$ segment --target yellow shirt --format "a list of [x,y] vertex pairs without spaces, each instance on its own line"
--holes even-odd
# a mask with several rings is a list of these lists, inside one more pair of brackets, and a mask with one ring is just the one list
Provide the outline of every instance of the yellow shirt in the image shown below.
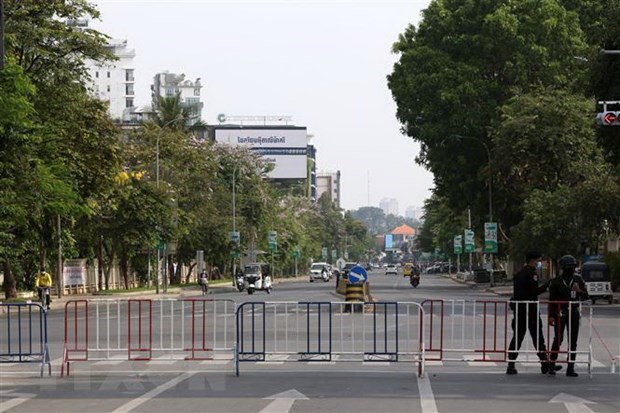
[[52,285],[52,280],[50,274],[44,271],[38,274],[36,280],[35,286],[38,287],[51,287]]

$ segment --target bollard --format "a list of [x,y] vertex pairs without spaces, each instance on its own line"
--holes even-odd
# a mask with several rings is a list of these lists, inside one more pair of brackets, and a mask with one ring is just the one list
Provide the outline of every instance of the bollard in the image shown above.
[[359,304],[348,304],[344,307],[346,312],[363,311],[364,293],[364,284],[353,284],[347,283],[346,287],[345,302],[359,302]]

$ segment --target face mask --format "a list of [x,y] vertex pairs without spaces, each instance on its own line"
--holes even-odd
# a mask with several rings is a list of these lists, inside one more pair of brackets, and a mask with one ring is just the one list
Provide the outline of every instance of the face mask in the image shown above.
[[536,264],[536,269],[537,271],[541,271],[543,269],[543,265],[541,261],[538,261]]

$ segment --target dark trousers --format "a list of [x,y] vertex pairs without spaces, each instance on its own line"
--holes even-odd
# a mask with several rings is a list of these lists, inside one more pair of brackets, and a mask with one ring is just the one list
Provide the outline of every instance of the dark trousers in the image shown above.
[[556,318],[554,329],[554,334],[555,334],[551,349],[550,359],[553,363],[558,357],[558,352],[563,341],[564,335],[564,331],[566,330],[569,337],[569,348],[570,350],[568,360],[569,360],[568,369],[573,369],[576,357],[577,341],[579,333],[580,316],[577,308],[573,308],[572,311],[568,311]]
[[520,348],[526,332],[529,330],[532,341],[537,351],[538,358],[542,361],[547,360],[546,351],[546,346],[544,340],[542,324],[537,304],[516,304],[516,309],[514,317],[512,321],[513,337],[510,343],[509,348],[508,359],[512,361],[516,360],[518,356],[518,351]]
[[[42,294],[49,291],[49,287],[37,287],[39,300],[43,299],[42,298]],[[48,308],[50,305],[51,299],[50,294],[46,294],[46,300],[45,304]]]

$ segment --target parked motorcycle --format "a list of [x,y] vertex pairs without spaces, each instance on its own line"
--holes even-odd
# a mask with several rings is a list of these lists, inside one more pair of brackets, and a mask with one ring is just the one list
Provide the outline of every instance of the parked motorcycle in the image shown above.
[[410,284],[416,289],[419,284],[420,280],[420,276],[417,274],[412,274],[410,277]]

